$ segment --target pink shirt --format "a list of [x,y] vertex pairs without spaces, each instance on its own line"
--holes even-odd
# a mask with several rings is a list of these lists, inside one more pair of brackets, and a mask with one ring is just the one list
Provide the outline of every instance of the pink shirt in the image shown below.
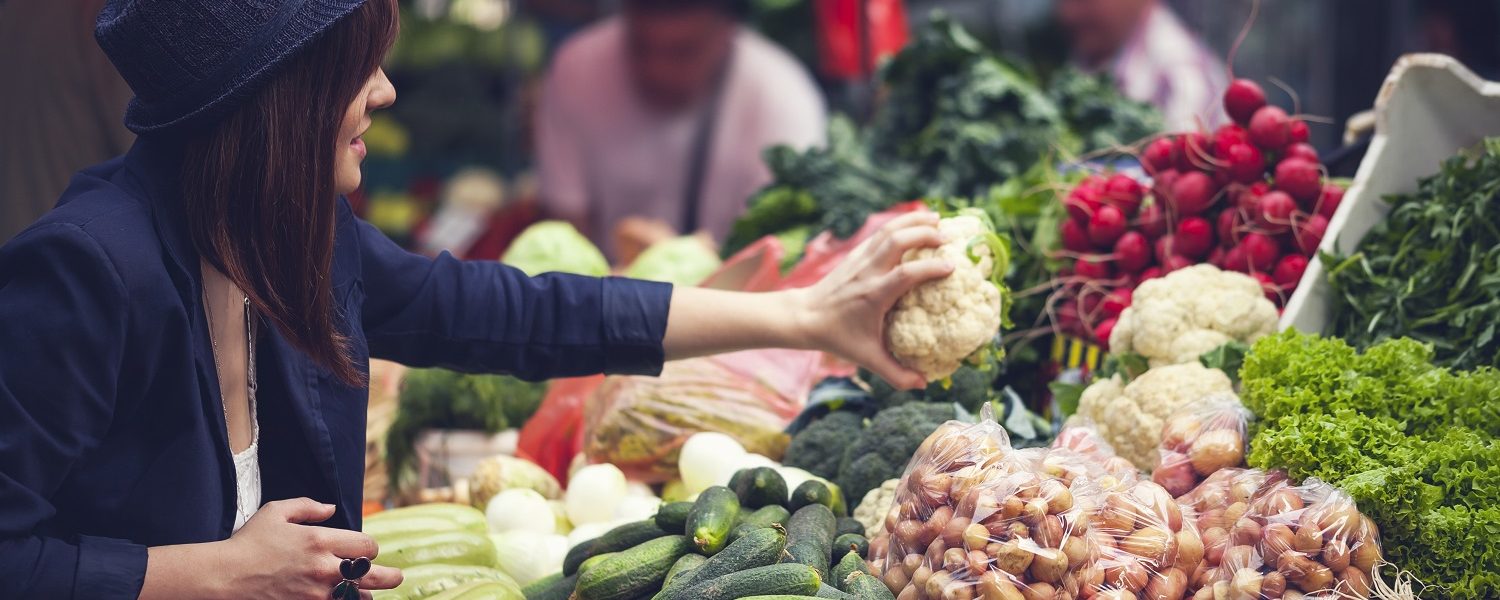
[[1215,54],[1207,49],[1165,5],[1157,3],[1136,33],[1121,51],[1113,64],[1112,73],[1121,92],[1131,98],[1152,104],[1162,112],[1167,131],[1177,132],[1206,128],[1210,130],[1227,121],[1222,105],[1222,95],[1228,82],[1226,65]]
[[[559,51],[545,83],[540,110],[538,135],[541,193],[550,211],[561,215],[585,215],[595,243],[610,249],[613,228],[619,220],[630,215],[658,219],[677,227],[684,211],[683,200],[691,161],[689,157],[702,109],[669,116],[646,108],[628,81],[623,22],[615,16],[576,35]],[[752,31],[741,30],[737,36],[702,187],[698,216],[700,227],[722,240],[752,194],[771,179],[761,159],[763,149],[784,143],[801,148],[823,143],[827,116],[822,98],[808,73],[789,54]]]

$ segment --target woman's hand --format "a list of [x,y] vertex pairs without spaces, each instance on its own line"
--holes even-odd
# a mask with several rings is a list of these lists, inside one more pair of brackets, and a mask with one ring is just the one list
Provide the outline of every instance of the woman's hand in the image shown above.
[[[375,540],[364,533],[309,525],[332,517],[335,507],[304,498],[266,503],[232,538],[222,543],[230,572],[207,575],[211,577],[225,577],[229,596],[322,600],[330,599],[333,588],[342,580],[339,569],[342,560],[362,557],[373,558],[379,553]],[[361,590],[389,589],[401,584],[402,574],[398,569],[375,565],[359,582]]]
[[894,219],[850,253],[841,264],[814,286],[796,291],[800,328],[812,347],[826,351],[869,368],[883,379],[900,388],[921,388],[927,384],[924,376],[899,364],[885,346],[885,317],[900,297],[918,285],[950,274],[955,266],[938,258],[902,263],[902,257],[908,249],[941,246],[941,237],[937,227],[939,216],[929,212],[904,214]]

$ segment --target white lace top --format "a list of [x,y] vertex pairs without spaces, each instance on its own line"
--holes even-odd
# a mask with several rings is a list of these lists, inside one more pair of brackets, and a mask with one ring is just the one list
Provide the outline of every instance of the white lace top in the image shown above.
[[249,519],[258,509],[261,503],[262,490],[260,465],[258,459],[259,430],[255,398],[253,392],[250,396],[250,418],[252,425],[252,442],[244,451],[233,454],[237,485],[236,504],[236,515],[233,532],[240,530]]

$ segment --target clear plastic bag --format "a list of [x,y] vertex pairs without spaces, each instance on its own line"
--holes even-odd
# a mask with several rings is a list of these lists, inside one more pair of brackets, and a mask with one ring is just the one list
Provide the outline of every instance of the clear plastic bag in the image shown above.
[[1081,459],[1095,463],[1106,472],[1122,479],[1129,478],[1133,479],[1140,474],[1131,462],[1117,455],[1112,447],[1090,420],[1083,418],[1077,418],[1070,421],[1058,434],[1050,447],[1059,453],[1072,452]]
[[[889,541],[871,548],[871,567],[900,600],[969,600],[977,598],[1079,598],[1081,582],[1075,574],[1091,555],[1087,539],[1089,507],[1098,506],[1098,499],[1079,496],[1097,489],[1090,478],[1077,475],[1090,472],[1090,466],[1077,462],[1076,453],[1055,454],[1046,449],[1012,450],[1005,431],[986,411],[978,424],[949,422],[923,442],[908,466],[885,524]],[[1068,475],[1061,477],[1050,474],[1049,465]]]
[[1175,497],[1187,494],[1207,477],[1222,469],[1240,467],[1245,463],[1248,422],[1252,415],[1233,394],[1222,394],[1209,397],[1189,410],[1170,417],[1163,426],[1162,441],[1152,473],[1152,480],[1163,487]]
[[1094,551],[1089,562],[1077,573],[1083,598],[1146,599],[1180,600],[1189,593],[1191,576],[1201,570],[1204,559],[1204,544],[1194,521],[1165,489],[1152,481],[1138,480],[1119,490],[1106,493],[1102,506],[1092,512],[1087,536]]

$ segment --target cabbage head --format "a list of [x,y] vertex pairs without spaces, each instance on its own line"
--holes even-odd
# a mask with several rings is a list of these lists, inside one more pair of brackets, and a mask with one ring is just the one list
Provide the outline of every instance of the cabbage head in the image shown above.
[[610,271],[608,263],[601,251],[570,224],[563,221],[543,221],[530,226],[514,240],[500,261],[515,267],[532,276],[550,272],[559,272],[591,276],[606,276]]

